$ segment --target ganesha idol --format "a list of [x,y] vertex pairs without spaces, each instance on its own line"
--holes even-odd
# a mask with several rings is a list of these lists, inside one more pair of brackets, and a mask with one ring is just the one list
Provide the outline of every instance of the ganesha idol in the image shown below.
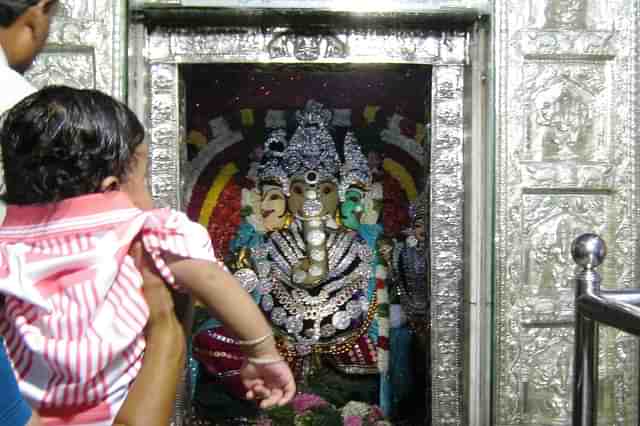
[[[385,281],[387,269],[378,256],[375,203],[367,161],[351,133],[346,134],[340,155],[329,129],[332,113],[311,100],[304,110],[297,112],[298,127],[289,140],[283,130],[273,131],[266,141],[255,193],[244,193],[245,203],[251,205],[251,211],[231,246],[234,251],[233,271],[246,290],[252,294],[273,327],[279,350],[291,366],[301,389],[321,395],[338,406],[352,400],[360,400],[387,408],[389,349],[388,295]],[[222,327],[211,322],[194,337],[194,355],[204,366],[208,375],[231,394],[242,395],[244,391],[239,387],[238,370],[243,362],[243,357],[232,336]]]

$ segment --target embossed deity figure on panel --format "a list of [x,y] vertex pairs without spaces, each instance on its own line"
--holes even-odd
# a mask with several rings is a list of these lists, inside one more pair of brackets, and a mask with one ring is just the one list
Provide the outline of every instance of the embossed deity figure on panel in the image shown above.
[[[284,130],[275,130],[268,137],[258,175],[257,193],[253,197],[252,220],[262,223],[242,228],[232,246],[235,250],[234,272],[247,290],[251,292],[273,326],[281,353],[292,366],[302,390],[318,394],[338,406],[357,400],[380,405],[384,411],[390,412],[389,348],[388,293],[386,286],[386,268],[377,251],[381,228],[377,223],[375,191],[370,192],[371,179],[367,162],[351,132],[346,134],[340,155],[329,129],[331,113],[316,102],[309,101],[305,109],[297,112],[298,127],[288,140]],[[196,336],[193,352],[209,371],[233,388],[233,373],[243,361],[233,347],[233,338],[221,328],[212,327]]]

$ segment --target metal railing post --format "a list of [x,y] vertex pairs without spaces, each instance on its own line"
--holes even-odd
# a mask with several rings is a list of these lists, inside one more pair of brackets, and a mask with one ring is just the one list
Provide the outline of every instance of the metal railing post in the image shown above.
[[606,247],[603,240],[592,234],[585,234],[574,241],[572,248],[572,254],[576,263],[582,267],[576,278],[575,331],[573,391],[573,426],[595,426],[597,417],[598,341],[597,325],[595,321],[582,314],[577,303],[580,297],[587,294],[592,290],[599,291],[601,280],[600,274],[594,269],[601,264],[606,254]]
[[582,234],[572,243],[572,254],[576,263],[583,268],[576,276],[574,369],[573,384],[573,426],[595,426],[597,421],[598,339],[597,327],[600,323],[640,337],[640,289],[626,289],[604,290],[600,289],[601,279],[600,274],[595,270],[603,261],[606,255],[606,243],[596,234]]

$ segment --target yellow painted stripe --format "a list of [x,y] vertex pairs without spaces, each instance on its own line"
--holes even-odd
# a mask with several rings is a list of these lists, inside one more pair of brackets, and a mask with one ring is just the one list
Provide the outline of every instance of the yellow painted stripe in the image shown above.
[[208,227],[210,219],[222,192],[234,174],[236,174],[239,170],[234,162],[230,162],[223,167],[217,175],[208,191],[200,212],[199,219],[199,223],[206,227]]
[[384,170],[388,172],[392,176],[399,181],[406,194],[409,201],[413,201],[417,196],[416,184],[413,178],[406,168],[397,162],[388,158],[384,160],[383,165]]

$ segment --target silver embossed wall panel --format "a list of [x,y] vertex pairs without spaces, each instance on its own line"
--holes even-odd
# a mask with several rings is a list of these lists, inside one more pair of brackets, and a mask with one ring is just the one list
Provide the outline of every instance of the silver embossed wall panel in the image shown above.
[[126,27],[126,0],[61,0],[55,17],[52,22],[48,45],[36,60],[33,67],[29,71],[26,77],[38,87],[51,84],[62,84],[74,87],[98,89],[124,100],[124,87],[126,39],[123,31]]
[[[134,58],[130,80],[130,92],[137,95],[129,98],[150,131],[151,160],[150,171],[153,196],[161,204],[179,208],[182,203],[180,141],[184,136],[180,67],[182,63],[387,63],[434,65],[432,112],[434,118],[431,174],[432,229],[431,234],[432,254],[432,320],[433,416],[433,425],[464,425],[463,388],[463,296],[462,292],[463,216],[462,154],[463,150],[463,71],[467,60],[468,40],[466,34],[387,30],[371,31],[358,30],[316,35],[299,35],[286,28],[245,28],[241,30],[204,28],[157,27],[150,33],[134,28],[131,39],[137,44],[144,37],[144,42],[135,49],[146,54],[143,60]],[[138,99],[145,94],[149,86],[150,100]]]
[[[634,113],[638,102],[635,83],[638,2],[621,0],[502,0],[495,2],[494,41],[496,96],[496,292],[495,424],[500,425],[569,425],[571,421],[571,376],[574,338],[573,329],[574,264],[570,256],[570,241],[583,232],[597,232],[607,241],[610,253],[603,267],[605,285],[609,287],[637,287],[636,255],[637,187],[635,142],[639,135]],[[609,329],[601,329],[599,420],[600,425],[637,425],[637,349],[633,338]]]

